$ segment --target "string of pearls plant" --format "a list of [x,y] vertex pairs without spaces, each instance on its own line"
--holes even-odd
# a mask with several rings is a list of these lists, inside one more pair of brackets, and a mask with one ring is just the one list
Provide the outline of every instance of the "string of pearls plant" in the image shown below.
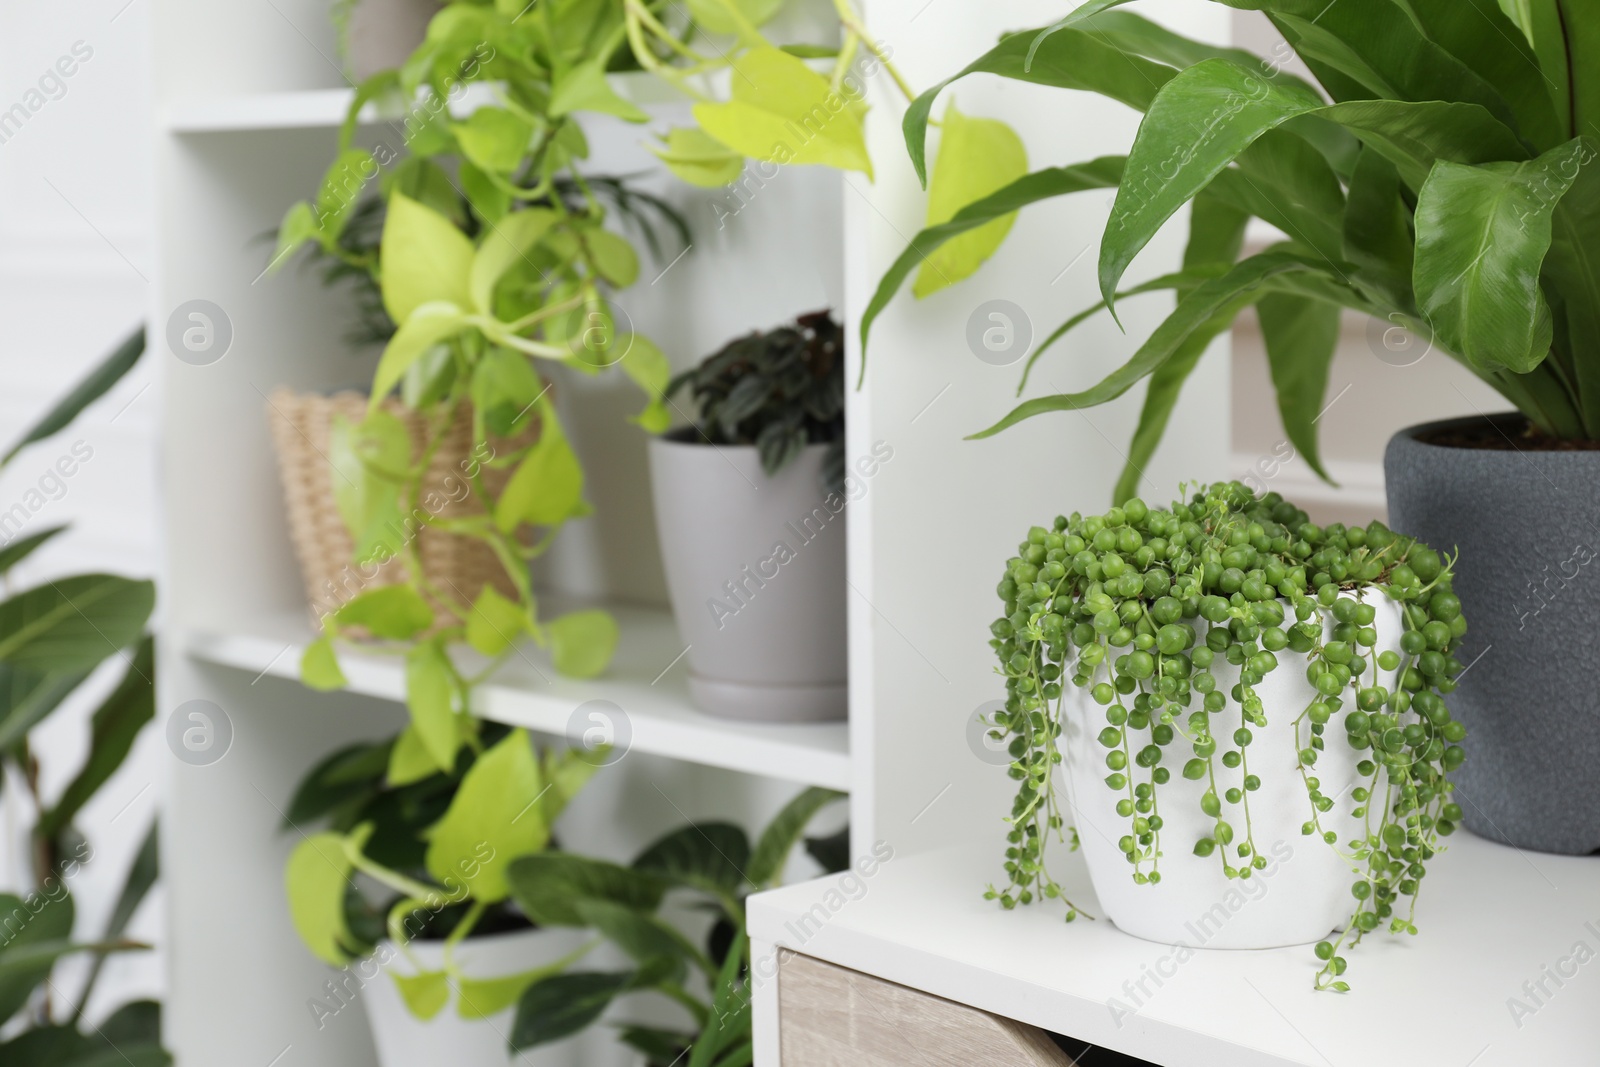
[[[1123,795],[1116,809],[1129,823],[1120,844],[1136,884],[1159,883],[1164,849],[1181,848],[1216,858],[1227,878],[1247,879],[1267,865],[1252,834],[1250,797],[1262,784],[1250,766],[1252,730],[1267,724],[1256,686],[1280,665],[1277,654],[1289,650],[1302,656],[1317,697],[1297,714],[1294,737],[1308,806],[1302,834],[1317,835],[1348,863],[1353,874],[1351,918],[1337,938],[1318,943],[1316,988],[1344,991],[1345,952],[1382,923],[1413,935],[1416,899],[1428,864],[1461,816],[1446,775],[1463,762],[1465,728],[1451,717],[1444,700],[1463,666],[1453,655],[1467,626],[1451,584],[1453,560],[1376,522],[1366,527],[1318,526],[1275,492],[1259,497],[1238,482],[1200,487],[1189,499],[1158,510],[1135,498],[1101,515],[1057,517],[1051,528],[1032,527],[997,587],[1005,613],[990,626],[1008,698],[992,719],[991,738],[1009,743],[1010,775],[1018,783],[1005,862],[1008,885],[985,893],[1008,909],[1042,897],[1064,901],[1069,922],[1080,912],[1045,868],[1046,840],[1069,833],[1055,786],[1067,684],[1090,689],[1094,705],[1104,709],[1105,787]],[[1365,754],[1357,766],[1363,782],[1348,794],[1361,835],[1345,842],[1324,824],[1337,799],[1323,793],[1315,770],[1320,752],[1342,731],[1344,742]],[[1162,840],[1161,789],[1174,772],[1208,785],[1199,802],[1212,831],[1195,841]],[[1400,648],[1376,653],[1375,595],[1400,602],[1404,628]],[[1211,669],[1219,658],[1238,668],[1238,683],[1225,692]]]

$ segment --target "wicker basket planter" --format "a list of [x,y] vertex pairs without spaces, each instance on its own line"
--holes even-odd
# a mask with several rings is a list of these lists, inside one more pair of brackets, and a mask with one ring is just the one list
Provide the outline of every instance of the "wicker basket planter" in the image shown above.
[[[318,621],[361,592],[406,580],[406,561],[400,555],[383,562],[358,563],[354,558],[354,540],[337,507],[332,481],[337,476],[329,462],[331,428],[336,414],[359,423],[369,403],[364,395],[352,391],[329,395],[300,393],[279,389],[269,398],[268,416],[280,470],[292,543],[299,562],[312,616]],[[508,575],[490,548],[476,539],[409,522],[417,539],[424,574],[434,588],[455,599],[458,606],[469,605],[486,583],[513,599],[517,595]],[[483,505],[469,490],[468,477],[488,456],[473,456],[471,406],[464,403],[452,427],[433,456],[420,500],[423,511],[443,518],[483,514]],[[426,427],[424,416],[391,398],[384,408],[403,422],[411,434],[414,454],[424,446]],[[510,470],[481,466],[486,489],[497,496],[510,474]],[[448,607],[435,601],[436,620],[440,626],[456,621]]]

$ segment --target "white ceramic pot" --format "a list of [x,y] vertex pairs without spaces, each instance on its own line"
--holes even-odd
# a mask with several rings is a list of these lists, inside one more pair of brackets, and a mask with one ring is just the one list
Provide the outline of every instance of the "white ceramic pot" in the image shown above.
[[716,446],[668,437],[653,439],[650,450],[653,493],[661,551],[680,636],[688,646],[691,699],[705,712],[725,717],[780,722],[837,720],[847,717],[846,583],[846,500],[825,490],[820,475],[826,445],[807,446],[799,458],[770,478],[763,471],[754,446]]
[[355,80],[360,82],[381,71],[400,67],[425,38],[430,19],[440,10],[440,0],[355,0],[347,16],[344,46],[346,64]]
[[[538,1067],[576,1067],[580,1062],[577,1037],[512,1055],[507,1048],[515,1007],[484,1018],[465,1019],[460,1016],[454,990],[449,1004],[430,1020],[421,1020],[411,1013],[401,997],[393,976],[417,974],[419,968],[387,941],[374,958],[387,961],[379,973],[363,985],[362,992],[381,1067]],[[468,938],[458,946],[454,955],[463,972],[471,978],[491,978],[515,974],[555,963],[586,944],[583,930],[552,928]],[[414,940],[408,950],[426,972],[443,967],[443,942]]]
[[[1297,746],[1293,722],[1318,695],[1304,675],[1309,657],[1286,650],[1275,653],[1280,664],[1256,687],[1269,725],[1251,728],[1253,737],[1246,751],[1249,772],[1261,778],[1260,790],[1247,793],[1253,837],[1268,866],[1245,879],[1227,879],[1218,855],[1194,856],[1194,842],[1210,835],[1214,821],[1199,809],[1208,781],[1189,781],[1180,773],[1193,751],[1180,733],[1166,749],[1163,763],[1172,778],[1157,791],[1161,827],[1160,883],[1139,885],[1117,842],[1131,831],[1129,819],[1116,814],[1116,803],[1128,795],[1106,786],[1106,752],[1096,737],[1107,724],[1104,709],[1084,690],[1068,684],[1064,698],[1064,745],[1067,783],[1080,843],[1100,905],[1109,919],[1127,933],[1157,942],[1199,948],[1259,949],[1316,942],[1347,921],[1354,905],[1352,867],[1318,836],[1302,836],[1301,827],[1311,816],[1311,805],[1298,769],[1297,749],[1309,743],[1309,721],[1302,723]],[[1347,814],[1354,805],[1348,791],[1361,783],[1355,767],[1365,754],[1349,747],[1338,715],[1325,727],[1325,745],[1312,772],[1335,807],[1320,816],[1322,829],[1336,831],[1341,850],[1359,832],[1360,822]],[[1242,720],[1236,702],[1212,718],[1220,749],[1214,761],[1219,797],[1229,786],[1243,788],[1244,769],[1225,769],[1220,758]],[[1402,626],[1399,606],[1375,591],[1367,599],[1376,606],[1377,651],[1398,650]],[[1228,857],[1235,867],[1242,864],[1235,851],[1245,837],[1242,808],[1223,802],[1223,817],[1236,832]],[[1212,668],[1220,691],[1231,692],[1239,672],[1219,655]],[[1148,781],[1148,771],[1136,767],[1133,781]],[[1381,683],[1392,689],[1396,679],[1385,673]],[[1109,668],[1102,666],[1100,680],[1109,680]]]

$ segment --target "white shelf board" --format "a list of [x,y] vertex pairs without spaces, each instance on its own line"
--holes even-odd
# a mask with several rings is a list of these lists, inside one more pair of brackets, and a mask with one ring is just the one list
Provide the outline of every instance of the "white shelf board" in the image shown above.
[[[1052,901],[1006,911],[980,897],[986,883],[1001,876],[1002,836],[992,844],[953,847],[890,860],[867,878],[834,876],[757,895],[748,908],[752,942],[781,945],[817,958],[1163,1065],[1187,1067],[1334,1067],[1415,1064],[1485,1067],[1593,1062],[1600,1025],[1600,916],[1600,859],[1528,853],[1458,832],[1432,862],[1418,909],[1419,936],[1373,934],[1347,955],[1351,993],[1314,992],[1315,961],[1309,945],[1260,951],[1178,950],[1124,934],[1106,920],[1062,922],[1063,909]],[[1071,898],[1100,915],[1080,856],[1053,861]],[[1512,1013],[1512,997],[1529,1010]]]
[[[164,127],[173,134],[195,134],[298,129],[334,129],[343,124],[355,91],[351,88],[266,93],[240,96],[181,99],[166,107]],[[646,111],[686,101],[687,97],[657,76],[639,73],[624,73],[607,77],[616,93]],[[483,105],[497,102],[500,90],[494,83],[472,82],[450,99],[451,113],[461,118]],[[404,122],[405,112],[391,104],[387,108],[369,103],[362,111],[360,120],[363,125]],[[702,79],[708,89],[713,82]]]
[[[521,648],[490,681],[478,687],[476,712],[486,718],[548,734],[579,737],[592,724],[581,707],[589,701],[606,700],[620,708],[631,736],[626,750],[660,755],[692,763],[842,790],[850,789],[851,769],[846,723],[766,724],[713,718],[694,709],[687,688],[687,660],[669,611],[610,605],[622,631],[616,657],[604,677],[590,680],[565,679],[551,668],[547,654],[532,646]],[[253,619],[247,628],[231,632],[192,631],[186,636],[186,652],[197,659],[258,674],[298,680],[300,655],[312,636],[309,621],[297,612]],[[403,666],[398,657],[346,644],[340,646],[340,661],[352,692],[394,701],[404,700]]]

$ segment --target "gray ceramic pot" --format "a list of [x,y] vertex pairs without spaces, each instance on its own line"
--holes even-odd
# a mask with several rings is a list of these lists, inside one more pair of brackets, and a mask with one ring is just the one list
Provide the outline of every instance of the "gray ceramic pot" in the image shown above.
[[[1425,444],[1418,435],[1450,426],[1482,426],[1482,416],[1416,426],[1397,434],[1387,446],[1385,468],[1391,526],[1444,552],[1460,548],[1455,585],[1470,627],[1459,657],[1468,666],[1448,704],[1468,729],[1467,760],[1454,776],[1467,827],[1483,837],[1545,851],[1583,855],[1600,850],[1600,697],[1594,687],[1594,668],[1600,664],[1600,452],[1496,451]],[[1508,413],[1490,418],[1513,441],[1525,419]]]
[[344,46],[346,64],[356,81],[362,81],[381,71],[399,67],[424,40],[430,20],[440,10],[440,0],[356,0],[349,12]]
[[651,440],[650,455],[653,494],[661,552],[680,635],[688,647],[691,698],[703,711],[724,717],[780,722],[839,720],[847,716],[847,692],[845,500],[824,490],[820,475],[826,445],[808,446],[798,459],[770,478],[763,473],[755,447],[709,445],[671,435]]

